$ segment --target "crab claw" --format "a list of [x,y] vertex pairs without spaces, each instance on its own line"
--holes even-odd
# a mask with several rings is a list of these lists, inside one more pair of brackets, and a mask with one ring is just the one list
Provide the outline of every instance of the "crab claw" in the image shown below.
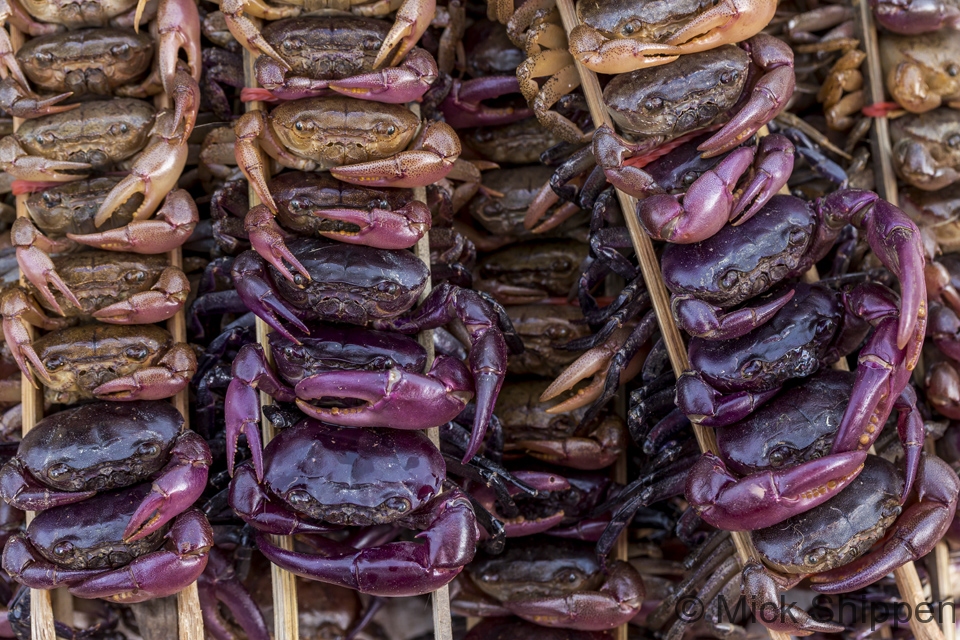
[[80,106],[80,104],[60,105],[58,103],[71,96],[73,92],[68,92],[46,98],[41,98],[35,94],[27,91],[13,78],[6,78],[0,84],[0,106],[12,116],[25,119],[29,119],[68,111]]
[[95,216],[94,223],[98,228],[132,196],[139,193],[143,194],[143,201],[133,215],[134,220],[143,220],[155,212],[163,198],[175,188],[187,160],[188,150],[186,139],[178,135],[170,137],[157,134],[154,139],[138,157],[134,162],[130,174],[123,178],[110,192],[104,200]]
[[181,188],[167,194],[163,205],[156,213],[153,219],[133,221],[122,227],[103,232],[87,234],[78,234],[68,233],[67,237],[74,242],[110,251],[126,251],[144,254],[166,253],[183,245],[193,232],[199,221],[199,213],[196,205],[189,193]]
[[30,86],[28,80],[24,75],[15,56],[14,50],[8,34],[5,28],[0,28],[0,77],[5,79],[9,77],[13,79],[23,88],[28,92]]
[[529,117],[534,114],[529,108],[495,107],[484,105],[481,101],[520,92],[519,81],[515,75],[509,76],[495,76],[476,78],[466,81],[454,80],[450,92],[440,105],[445,121],[456,129],[507,124]]
[[103,322],[114,324],[149,324],[163,321],[172,317],[183,308],[190,290],[189,281],[181,269],[174,267],[166,267],[151,290],[137,293],[124,300],[100,309],[93,313],[93,317]]
[[753,86],[751,96],[747,102],[740,110],[720,131],[704,142],[697,148],[703,152],[703,157],[712,157],[734,148],[753,135],[765,124],[773,119],[784,109],[791,97],[795,88],[795,79],[793,51],[790,47],[775,37],[764,34],[759,34],[739,45],[750,54],[753,61],[765,73]]
[[[276,7],[268,5],[264,2],[252,2],[248,5],[249,0],[220,0],[220,10],[223,14],[229,31],[242,46],[252,53],[266,55],[272,59],[286,71],[292,70],[288,62],[271,46],[261,34],[259,29],[244,13],[245,9],[258,17],[274,20],[298,16],[302,10],[302,6]],[[142,4],[146,0],[140,0]]]
[[436,62],[430,53],[418,47],[413,47],[401,65],[388,67],[376,72],[362,74],[330,82],[328,88],[338,93],[352,97],[379,102],[401,104],[417,100],[422,97],[437,79],[438,71]]
[[[329,424],[354,427],[367,427],[387,425],[399,429],[424,429],[438,427],[456,418],[473,396],[473,385],[468,371],[459,359],[439,355],[426,375],[393,368],[382,371],[343,370],[317,373],[301,380],[296,386],[297,404],[303,413]],[[324,397],[363,400],[365,405],[347,408],[323,408],[312,405],[307,401]]]
[[791,604],[787,610],[780,609],[784,601],[779,594],[781,588],[789,585],[778,585],[772,574],[757,560],[750,560],[744,566],[742,574],[742,589],[749,602],[759,604],[762,608],[755,613],[764,626],[772,630],[799,636],[805,636],[814,633],[842,633],[845,628],[841,625],[827,621],[823,621],[811,616],[804,609]]
[[191,75],[195,82],[200,83],[202,70],[201,57],[201,39],[200,20],[197,3],[190,0],[160,0],[156,20],[158,48],[157,59],[164,90],[169,97],[176,94],[177,75],[179,58],[179,52],[182,48],[186,55]]
[[733,225],[740,225],[751,218],[785,185],[792,174],[796,152],[794,144],[785,136],[778,134],[771,134],[760,139],[752,169],[745,180],[745,184],[738,191],[732,215]]
[[594,72],[608,74],[620,74],[643,68],[667,64],[676,60],[685,51],[678,46],[645,42],[628,38],[609,39],[593,28],[584,24],[579,24],[569,33],[569,52],[583,65]]
[[390,158],[343,166],[330,169],[331,176],[348,183],[369,186],[405,187],[407,188],[430,185],[447,176],[451,171],[461,151],[460,141],[455,131],[447,123],[433,122],[426,126],[414,150],[401,152]]
[[373,65],[374,69],[380,69],[386,66],[397,66],[411,50],[425,33],[436,13],[436,0],[405,0],[396,13],[394,24],[384,39]]
[[170,451],[170,460],[153,482],[151,491],[144,499],[132,517],[123,534],[124,542],[129,543],[141,539],[158,529],[194,504],[200,497],[206,485],[209,467],[212,463],[212,455],[205,441],[193,431],[183,431]]
[[250,209],[245,217],[244,228],[248,235],[252,248],[265,260],[276,268],[289,281],[294,282],[294,276],[283,262],[285,261],[292,265],[303,277],[309,280],[310,276],[306,269],[296,258],[286,245],[286,239],[291,236],[283,230],[277,223],[274,216],[266,205],[260,204]]
[[418,201],[412,201],[399,209],[391,211],[374,207],[368,210],[354,209],[324,209],[321,217],[357,226],[358,230],[348,229],[318,232],[321,236],[350,244],[359,244],[377,248],[398,250],[412,247],[422,238],[431,227],[432,217],[428,206]]
[[28,360],[46,383],[50,381],[49,375],[32,346],[31,332],[26,324],[37,326],[49,330],[63,328],[69,324],[69,320],[50,318],[46,316],[41,307],[21,288],[13,288],[6,291],[0,298],[0,311],[3,317],[3,330],[5,341],[22,373],[36,386],[36,381],[30,368],[27,364]]
[[[199,109],[200,99],[200,88],[197,80],[184,69],[184,65],[180,61],[174,74],[171,87],[166,93],[173,100],[174,112],[167,132],[165,137],[171,138],[178,137],[184,141],[190,137],[194,128]],[[178,129],[183,122],[182,132],[178,133]]]
[[299,340],[281,323],[281,318],[291,324],[305,335],[309,335],[309,329],[295,314],[277,294],[269,281],[262,259],[256,252],[249,251],[242,254],[236,259],[231,273],[238,293],[244,305],[279,333],[298,344]]
[[862,469],[867,455],[864,450],[832,454],[785,469],[755,473],[741,478],[733,476],[719,457],[705,452],[690,471],[685,492],[686,498],[704,521],[713,526],[730,531],[754,530],[772,526],[823,503],[836,495],[856,478]]
[[23,274],[37,289],[53,310],[60,315],[65,315],[50,288],[50,284],[65,297],[75,308],[82,308],[81,303],[58,274],[48,253],[61,252],[69,248],[69,243],[50,240],[39,231],[27,217],[19,217],[13,224],[11,230],[11,241],[16,248],[17,261]]
[[93,395],[99,399],[115,401],[156,400],[168,398],[187,388],[197,368],[196,354],[187,344],[174,344],[165,355],[158,361],[157,365],[141,369],[130,375],[120,377],[100,385],[93,390]]
[[755,307],[746,307],[727,312],[704,301],[690,297],[674,296],[672,303],[674,315],[681,327],[693,336],[714,340],[726,340],[741,337],[770,319],[793,298],[796,291],[792,289],[780,297]]
[[28,155],[11,135],[0,139],[0,169],[19,180],[37,182],[53,182],[58,183],[82,179],[88,177],[88,173],[62,173],[67,171],[78,172],[91,171],[91,165],[83,162],[59,161]]

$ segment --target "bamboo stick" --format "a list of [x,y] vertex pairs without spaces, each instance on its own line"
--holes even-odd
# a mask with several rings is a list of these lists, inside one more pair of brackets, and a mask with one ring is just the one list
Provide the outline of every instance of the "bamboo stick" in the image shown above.
[[[298,640],[299,634],[298,606],[296,588],[296,578],[293,574],[271,563],[272,592],[274,607],[274,640]],[[273,367],[273,359],[268,340],[269,326],[258,317],[256,321],[256,337],[264,352],[269,366]],[[255,60],[249,51],[244,48],[243,55],[245,87],[258,87],[254,67]],[[275,435],[275,429],[266,416],[262,414],[261,423],[261,433],[264,447]],[[289,536],[272,535],[271,539],[274,544],[285,550],[293,550],[293,538]],[[248,188],[249,205],[251,208],[261,203],[251,184]],[[264,392],[259,392],[261,408],[272,404],[272,398]],[[246,112],[264,108],[263,102],[253,101],[246,104]],[[259,20],[252,19],[259,29]],[[271,167],[270,163],[266,162],[263,167]]]
[[[651,240],[641,228],[635,214],[637,201],[631,196],[617,189],[617,195],[646,286],[651,299],[674,372],[678,377],[689,367],[685,345],[672,315],[669,298]],[[590,112],[595,125],[607,124],[613,126],[602,100],[602,94],[596,74],[575,61]],[[730,532],[742,564],[752,560],[760,561],[750,537],[744,532]],[[701,450],[717,453],[718,448],[714,432],[693,421],[692,427]],[[565,31],[569,33],[579,22],[575,12],[573,0],[556,0]],[[790,636],[783,633],[770,631],[771,640],[787,640]]]
[[[31,589],[31,637],[35,640],[55,640],[54,618],[50,590]],[[26,435],[43,416],[44,405],[42,388],[34,387],[30,379],[21,373],[22,434]],[[12,50],[14,54],[24,43],[24,36],[14,25],[8,25]],[[28,215],[25,206],[27,195],[18,195],[16,199],[16,217],[24,217]],[[29,341],[35,339],[35,329],[27,324]],[[13,124],[15,132],[22,122],[20,118],[14,118]],[[26,512],[26,523],[29,524],[33,517],[34,512]],[[25,280],[21,272],[20,284],[25,286]]]

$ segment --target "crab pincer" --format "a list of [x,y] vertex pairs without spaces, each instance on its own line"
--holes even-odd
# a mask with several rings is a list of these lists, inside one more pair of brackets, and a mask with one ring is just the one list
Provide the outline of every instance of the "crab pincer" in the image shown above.
[[174,344],[155,366],[142,368],[130,375],[119,377],[97,386],[93,391],[94,395],[100,399],[116,401],[153,400],[169,398],[187,387],[197,368],[196,354],[187,344]]
[[183,245],[193,232],[199,221],[199,213],[196,205],[189,193],[182,189],[177,189],[167,194],[163,204],[151,220],[135,220],[122,227],[97,233],[83,234],[68,233],[67,238],[80,244],[112,251],[127,251],[146,254],[165,253]]
[[23,274],[38,290],[53,310],[62,315],[63,311],[49,288],[51,285],[76,307],[81,307],[81,303],[59,275],[48,253],[64,251],[71,246],[67,242],[50,240],[35,227],[29,218],[21,217],[16,220],[11,229],[11,240],[16,248],[17,260]]
[[402,4],[396,13],[394,25],[383,40],[374,64],[375,70],[388,66],[397,66],[417,43],[428,28],[436,13],[436,0],[404,0]]
[[202,70],[201,57],[200,19],[197,4],[189,0],[161,0],[159,3],[156,22],[158,34],[158,46],[157,59],[164,91],[167,95],[174,96],[177,91],[179,59],[178,55],[181,48],[186,54],[190,74],[196,82],[200,82]]
[[0,82],[0,106],[12,116],[26,119],[35,118],[45,115],[64,112],[79,107],[79,104],[62,105],[57,104],[74,94],[71,92],[67,92],[47,98],[43,98],[31,92],[24,89],[16,79],[9,77]]
[[399,66],[390,66],[377,71],[353,76],[329,82],[328,89],[347,96],[389,103],[404,104],[421,98],[437,79],[438,70],[435,59],[425,50],[414,47]]

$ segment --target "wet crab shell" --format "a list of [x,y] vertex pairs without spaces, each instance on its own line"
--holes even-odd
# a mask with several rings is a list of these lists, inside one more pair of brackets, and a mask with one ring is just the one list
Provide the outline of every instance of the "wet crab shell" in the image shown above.
[[167,456],[183,426],[184,419],[173,405],[164,401],[139,401],[130,403],[98,402],[68,409],[49,416],[40,421],[23,437],[17,456],[23,466],[40,482],[63,491],[99,491],[124,487],[148,479],[166,464]]
[[126,565],[134,559],[161,547],[170,524],[137,541],[129,543],[123,541],[124,530],[133,515],[151,489],[149,482],[125,489],[101,494],[82,502],[51,508],[38,513],[26,530],[28,539],[44,558],[60,566],[71,569],[113,569]]
[[769,528],[753,531],[752,538],[764,563],[779,571],[789,574],[805,574],[825,571],[847,564],[867,552],[873,544],[882,538],[901,512],[900,497],[903,487],[902,477],[892,463],[873,455],[867,457],[863,470],[856,479],[839,494],[821,505]]
[[95,216],[106,196],[120,181],[119,177],[104,176],[85,180],[72,181],[31,194],[26,199],[26,206],[30,217],[43,232],[49,236],[55,238],[64,236],[68,233],[81,234],[90,234],[127,225],[133,218],[133,214],[142,202],[142,194],[136,194],[127,200],[111,217],[104,225],[98,228],[94,223]]
[[264,482],[268,489],[293,509],[314,519],[341,525],[362,526],[390,523],[413,512],[439,492],[447,470],[442,455],[422,432],[372,428],[342,428],[308,420],[295,427],[283,431],[267,445],[264,452],[265,464]]

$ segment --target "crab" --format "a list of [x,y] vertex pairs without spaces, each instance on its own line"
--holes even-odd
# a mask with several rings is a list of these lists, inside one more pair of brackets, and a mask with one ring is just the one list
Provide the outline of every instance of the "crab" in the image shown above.
[[892,161],[897,175],[909,185],[927,191],[936,191],[951,185],[960,179],[960,129],[955,110],[942,107],[921,114],[904,116],[891,122]]
[[151,489],[137,508],[123,532],[123,539],[132,542],[154,533],[193,504],[205,488],[212,457],[206,442],[194,432],[184,429],[183,416],[167,401],[141,401],[132,403],[97,402],[67,409],[40,420],[20,443],[17,455],[0,469],[0,492],[7,503],[24,510],[39,511],[80,502],[100,493],[152,480]]
[[953,0],[870,0],[870,4],[877,22],[892,32],[909,35],[932,32],[944,29],[960,29],[960,6]]
[[579,23],[570,33],[570,53],[582,64],[596,73],[617,74],[673,62],[683,56],[746,40],[758,34],[773,18],[777,3],[770,0],[723,0],[705,5],[694,0],[666,3],[649,0],[626,4],[619,0],[580,0],[576,6]]
[[[268,113],[258,110],[245,113],[235,124],[237,162],[263,203],[276,216],[277,207],[269,191],[260,157],[253,143],[258,138],[264,151],[283,166],[308,171],[329,169],[334,178],[365,186],[415,187],[431,184],[450,173],[460,152],[460,143],[453,129],[444,123],[427,123],[414,143],[414,136],[421,123],[418,117],[401,105],[384,104],[344,97],[318,97],[284,102]],[[412,141],[414,149],[405,151]]]
[[241,93],[241,100],[290,100],[336,93],[362,99],[399,104],[415,101],[423,96],[437,78],[438,70],[433,56],[418,47],[413,47],[400,65],[374,71],[375,57],[390,28],[388,23],[370,18],[348,15],[306,16],[271,22],[263,29],[262,36],[274,49],[282,51],[283,65],[270,55],[260,55],[255,62],[255,71],[260,88],[244,88]]
[[[213,544],[213,533],[209,523],[199,510],[189,509],[180,514],[169,524],[136,541],[126,539],[124,532],[131,518],[151,491],[151,484],[145,483],[115,491],[99,494],[81,502],[50,508],[36,515],[24,533],[12,537],[3,550],[2,567],[17,582],[36,589],[51,589],[64,586],[77,598],[102,598],[114,602],[133,603],[177,593],[196,580],[206,567],[208,550]],[[169,548],[163,548],[169,538]]]
[[[240,255],[233,265],[232,275],[238,294],[246,306],[282,335],[295,342],[310,333],[305,321],[318,320],[341,322],[410,334],[426,328],[436,328],[458,319],[464,324],[471,343],[469,366],[478,407],[470,447],[464,460],[470,460],[479,447],[505,375],[507,360],[507,335],[514,351],[522,351],[522,344],[513,334],[509,319],[500,307],[477,292],[444,283],[432,290],[417,309],[412,309],[426,284],[428,267],[410,252],[381,250],[360,246],[350,246],[319,239],[297,238],[289,244],[291,252],[307,276],[298,271],[290,281],[252,250]],[[312,396],[341,395],[344,390],[338,373],[310,383]],[[398,370],[384,380],[381,373],[351,374],[357,385],[361,380],[381,389],[389,381],[396,382]]]
[[[360,427],[389,425],[393,428],[420,429],[445,424],[459,415],[474,394],[469,372],[459,360],[440,354],[427,374],[423,374],[427,354],[415,340],[396,333],[373,331],[356,327],[340,329],[318,328],[297,343],[276,333],[270,333],[270,348],[279,376],[270,368],[260,345],[244,345],[233,361],[231,380],[225,398],[225,415],[228,450],[228,472],[233,473],[236,444],[240,434],[245,434],[252,453],[254,469],[258,480],[264,478],[259,434],[260,407],[257,389],[283,402],[296,402],[302,411],[313,418],[332,424]],[[314,406],[310,401],[335,396],[339,403],[331,407]],[[359,400],[364,404],[339,406],[350,400]]]
[[[473,558],[479,534],[473,509],[467,497],[457,489],[439,493],[446,471],[441,454],[423,433],[390,429],[355,429],[332,426],[308,419],[280,432],[264,449],[265,473],[260,483],[250,463],[239,466],[230,486],[229,504],[243,519],[257,529],[257,547],[274,564],[304,578],[340,585],[372,595],[389,596],[421,595],[449,583]],[[388,543],[361,549],[320,536],[310,538],[316,553],[303,553],[281,549],[264,534],[318,533],[345,526],[366,526],[378,524],[393,524],[421,530],[417,541]]]
[[913,113],[923,113],[943,105],[960,109],[960,64],[956,61],[960,53],[960,31],[942,30],[934,33],[912,36],[884,34],[880,42],[881,59],[887,90],[896,102],[905,109]]

